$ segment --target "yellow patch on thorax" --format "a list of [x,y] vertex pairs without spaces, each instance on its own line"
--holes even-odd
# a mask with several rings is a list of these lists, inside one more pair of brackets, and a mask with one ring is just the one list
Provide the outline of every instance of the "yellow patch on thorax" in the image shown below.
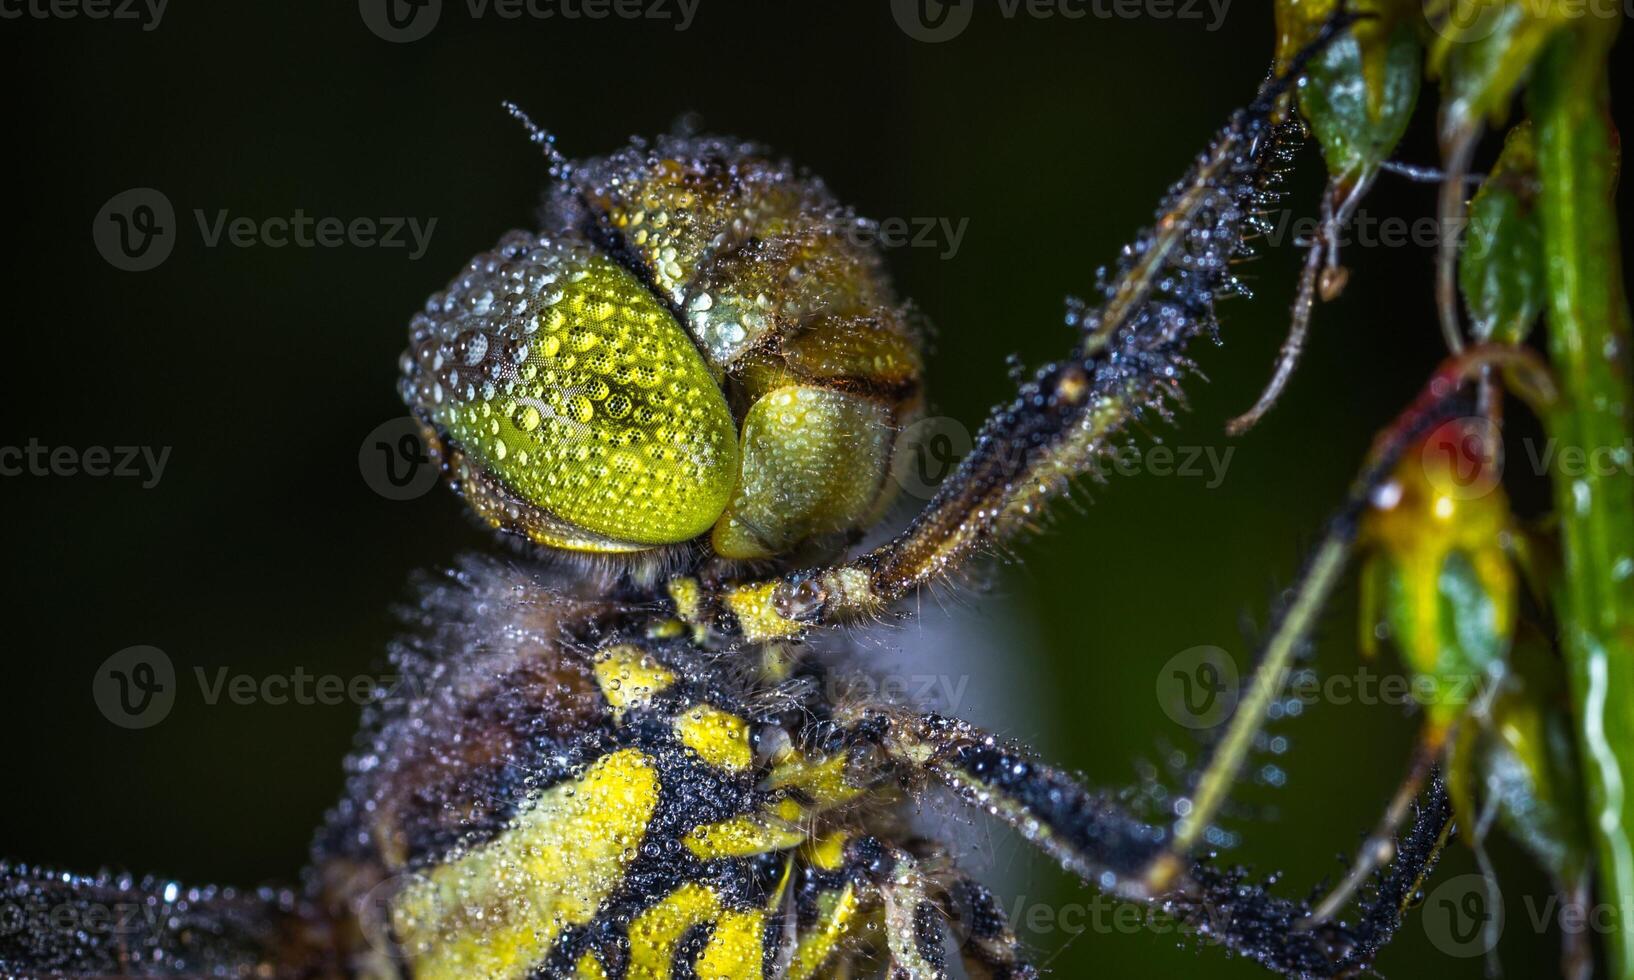
[[807,834],[800,825],[776,815],[755,812],[696,827],[685,836],[683,842],[692,853],[701,860],[750,856],[790,849],[806,841]]
[[666,588],[675,606],[677,616],[686,623],[695,623],[699,621],[703,593],[699,580],[690,576],[677,576],[667,583]]
[[603,756],[579,779],[548,788],[496,838],[414,878],[391,902],[391,921],[416,978],[524,977],[538,968],[564,930],[590,922],[602,901],[619,885],[636,854],[658,799],[659,779],[651,762],[637,749],[625,749]]
[[661,665],[649,654],[632,645],[618,645],[598,652],[593,669],[599,687],[612,708],[616,722],[621,722],[625,712],[649,704],[653,697],[668,689],[675,681],[675,675]]
[[698,980],[757,980],[761,976],[765,916],[763,910],[724,910],[716,892],[698,883],[686,883],[632,921],[628,930],[630,946],[629,980],[669,980],[679,944],[689,931],[700,925],[713,924],[709,941],[694,963]]
[[684,744],[710,765],[720,768],[740,771],[748,768],[753,760],[748,722],[740,717],[709,705],[695,704],[678,714],[673,722],[678,734]]
[[842,831],[836,831],[821,838],[810,841],[806,846],[804,855],[813,866],[825,871],[835,872],[840,870],[844,864],[845,849],[852,839],[852,834]]
[[777,581],[732,589],[725,598],[728,609],[737,616],[743,635],[752,641],[758,641],[798,635],[804,628],[803,624],[783,616],[776,607],[774,599]]
[[788,980],[810,980],[831,959],[855,924],[859,903],[854,885],[848,883],[838,890],[823,893],[817,897],[818,919],[812,928],[802,932],[796,941],[788,972]]
[[813,759],[797,752],[776,765],[765,781],[764,787],[768,789],[797,788],[812,801],[811,810],[815,812],[831,808],[853,800],[865,793],[865,788],[854,785],[847,778],[847,758],[842,752]]

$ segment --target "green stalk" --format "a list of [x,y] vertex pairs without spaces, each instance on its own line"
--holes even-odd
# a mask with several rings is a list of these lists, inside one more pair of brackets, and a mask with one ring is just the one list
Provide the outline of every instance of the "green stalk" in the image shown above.
[[[1630,315],[1622,280],[1615,203],[1617,137],[1610,120],[1607,54],[1617,24],[1592,16],[1557,33],[1537,67],[1529,101],[1537,133],[1549,318],[1549,347],[1561,388],[1561,404],[1548,421],[1559,450],[1553,478],[1562,531],[1565,565],[1561,619],[1586,778],[1587,809],[1599,857],[1600,900],[1615,911],[1614,924],[1604,943],[1611,976],[1634,980],[1634,662],[1634,476],[1628,448],[1634,438],[1634,397],[1629,374]],[[1582,467],[1578,453],[1608,448],[1616,465]]]
[[1177,822],[1175,836],[1168,850],[1176,858],[1172,865],[1179,868],[1182,857],[1194,849],[1224,803],[1239,774],[1256,735],[1264,725],[1271,702],[1286,691],[1288,675],[1303,641],[1309,636],[1346,566],[1354,531],[1349,528],[1331,531],[1315,554],[1294,601],[1272,635],[1248,693],[1235,709],[1226,733],[1214,751],[1198,785],[1191,811]]

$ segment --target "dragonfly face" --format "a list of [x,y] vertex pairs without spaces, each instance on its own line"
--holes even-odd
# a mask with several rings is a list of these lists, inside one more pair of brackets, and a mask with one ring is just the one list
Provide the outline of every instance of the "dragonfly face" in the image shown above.
[[859,222],[816,181],[742,143],[667,139],[573,167],[549,198],[543,233],[508,235],[494,251],[479,256],[414,318],[401,387],[467,499],[487,521],[557,549],[614,554],[694,545],[729,559],[771,559],[813,539],[840,537],[876,518],[892,494],[888,473],[897,434],[918,402],[919,340],[880,273],[879,258],[853,234]]

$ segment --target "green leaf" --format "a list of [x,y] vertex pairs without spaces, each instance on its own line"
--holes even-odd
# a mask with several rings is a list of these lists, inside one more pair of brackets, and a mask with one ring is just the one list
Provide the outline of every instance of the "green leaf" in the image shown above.
[[1582,783],[1562,665],[1541,638],[1517,645],[1511,676],[1494,702],[1480,742],[1478,763],[1485,791],[1497,795],[1503,829],[1518,841],[1565,891],[1581,887],[1591,865],[1591,837],[1581,810]]
[[[1393,152],[1410,120],[1421,84],[1421,48],[1408,13],[1417,7],[1397,0],[1364,0],[1351,4],[1355,11],[1369,16],[1329,45],[1313,63],[1300,88],[1300,107],[1323,150],[1330,175],[1341,189],[1366,181]],[[1335,0],[1278,0],[1279,53],[1284,59],[1310,41],[1336,8]]]
[[1479,339],[1514,344],[1523,341],[1543,308],[1546,294],[1541,225],[1536,210],[1537,181],[1535,149],[1531,125],[1524,123],[1511,130],[1497,164],[1476,195],[1471,205],[1469,231],[1460,256],[1460,283],[1472,321],[1473,334]]
[[1432,75],[1441,74],[1444,80],[1442,119],[1444,135],[1467,132],[1486,120],[1498,126],[1508,117],[1511,101],[1554,32],[1575,18],[1568,5],[1547,0],[1426,0],[1425,13],[1433,32],[1428,65]]
[[[1427,576],[1424,562],[1436,560],[1431,555],[1395,556],[1382,583],[1382,611],[1406,665],[1414,676],[1414,692],[1422,699],[1432,739],[1440,739],[1471,711],[1476,692],[1502,675],[1511,640],[1513,595],[1511,580],[1500,577],[1494,581],[1490,565],[1482,572],[1471,556],[1457,549],[1440,553],[1437,571]],[[1374,562],[1373,575],[1384,562]]]

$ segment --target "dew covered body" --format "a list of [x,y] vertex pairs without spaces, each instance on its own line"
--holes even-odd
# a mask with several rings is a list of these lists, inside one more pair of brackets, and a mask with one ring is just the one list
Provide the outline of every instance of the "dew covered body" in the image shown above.
[[[429,301],[411,325],[402,391],[458,489],[489,524],[583,556],[635,556],[641,566],[471,561],[424,593],[415,630],[394,656],[415,697],[381,707],[351,765],[350,788],[316,852],[325,905],[380,908],[381,922],[359,924],[360,955],[382,971],[427,976],[816,976],[883,953],[886,915],[934,918],[931,880],[918,884],[906,911],[881,899],[897,867],[901,778],[879,760],[878,734],[831,702],[822,667],[799,641],[741,644],[721,635],[701,606],[706,582],[730,577],[740,561],[830,555],[878,520],[891,500],[890,461],[920,404],[918,331],[857,230],[861,222],[817,181],[741,142],[667,138],[569,168],[546,199],[540,233],[511,233]],[[942,934],[922,928],[917,955],[942,962]],[[982,904],[984,940],[1014,939]],[[653,559],[677,573],[653,596]]]
[[380,918],[360,923],[358,955],[385,973],[432,977],[501,976],[667,977],[681,963],[701,977],[814,976],[840,952],[861,955],[881,941],[883,908],[872,886],[890,875],[892,850],[871,835],[897,831],[900,788],[870,741],[826,700],[833,686],[816,662],[781,644],[725,657],[707,655],[671,621],[634,612],[616,600],[572,595],[571,584],[507,562],[476,558],[426,587],[423,634],[397,649],[397,667],[425,682],[414,698],[380,707],[373,739],[353,760],[350,791],[322,838],[318,873],[334,909],[375,908]]

